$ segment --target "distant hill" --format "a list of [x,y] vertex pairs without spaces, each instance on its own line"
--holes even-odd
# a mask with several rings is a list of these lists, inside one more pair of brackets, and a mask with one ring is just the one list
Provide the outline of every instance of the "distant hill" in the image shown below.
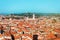
[[8,14],[4,13],[6,14],[1,13],[0,15],[8,15],[6,16],[10,15],[21,16],[25,16],[32,17],[33,14],[35,14],[37,17],[42,16],[59,16],[60,18],[60,13],[31,13],[29,12],[27,13],[14,13]]
[[13,13],[15,14],[11,14],[9,15],[21,16],[25,16],[32,17],[33,15],[34,14],[38,17],[41,16],[45,15],[43,13]]

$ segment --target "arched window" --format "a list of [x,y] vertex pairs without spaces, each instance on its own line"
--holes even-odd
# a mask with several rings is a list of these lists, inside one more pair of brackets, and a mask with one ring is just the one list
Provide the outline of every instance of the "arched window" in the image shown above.
[[38,40],[38,35],[33,35],[33,40]]

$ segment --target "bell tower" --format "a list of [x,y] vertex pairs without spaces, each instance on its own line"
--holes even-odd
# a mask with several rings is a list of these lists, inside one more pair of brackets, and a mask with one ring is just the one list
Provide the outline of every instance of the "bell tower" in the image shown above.
[[33,14],[33,19],[35,19],[35,14]]

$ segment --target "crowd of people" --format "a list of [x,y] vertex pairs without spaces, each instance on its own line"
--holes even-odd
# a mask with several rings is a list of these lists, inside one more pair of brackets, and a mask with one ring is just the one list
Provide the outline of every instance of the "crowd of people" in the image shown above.
[[13,18],[5,19],[7,18],[4,19],[3,20],[1,16],[0,19],[0,40],[60,40],[60,21],[59,17],[48,17],[42,16],[44,17],[40,17],[33,20],[29,19],[31,20],[21,19],[11,19]]

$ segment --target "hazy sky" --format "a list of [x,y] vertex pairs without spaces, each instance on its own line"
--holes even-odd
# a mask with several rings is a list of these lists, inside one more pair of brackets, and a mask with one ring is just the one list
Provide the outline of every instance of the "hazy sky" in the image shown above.
[[24,12],[36,12],[49,13],[60,13],[60,0],[0,0],[0,13],[14,13],[14,12],[18,13],[21,12],[19,13]]

